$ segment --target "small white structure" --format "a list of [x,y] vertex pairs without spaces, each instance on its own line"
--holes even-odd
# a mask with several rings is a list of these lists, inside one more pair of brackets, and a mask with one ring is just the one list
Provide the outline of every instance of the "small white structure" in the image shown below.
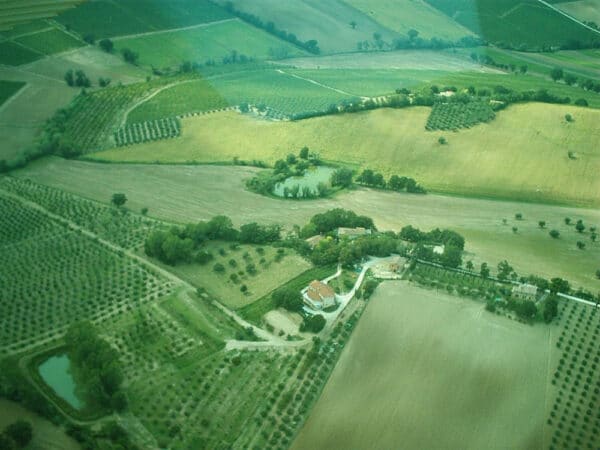
[[537,295],[537,287],[533,285],[527,284],[520,284],[513,287],[512,291],[512,295],[517,298],[523,300],[535,300]]
[[337,237],[340,238],[346,237],[351,240],[355,239],[359,237],[369,235],[370,235],[372,230],[361,227],[353,228],[347,228],[341,227],[337,229]]
[[313,280],[303,292],[303,298],[306,304],[315,309],[321,309],[335,306],[336,302],[336,295],[334,290],[328,285],[318,280]]

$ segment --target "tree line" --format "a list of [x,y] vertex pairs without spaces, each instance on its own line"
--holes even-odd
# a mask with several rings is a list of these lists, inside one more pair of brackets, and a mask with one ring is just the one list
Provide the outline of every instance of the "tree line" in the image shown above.
[[88,322],[80,322],[70,326],[65,336],[68,356],[73,368],[76,382],[84,387],[88,408],[94,406],[122,412],[127,406],[127,400],[121,385],[124,378],[117,351],[106,341],[100,337],[92,323]]
[[370,169],[365,169],[362,173],[355,178],[355,181],[366,186],[390,190],[398,192],[403,192],[424,194],[427,191],[412,178],[403,176],[393,175],[386,181],[381,173],[376,172]]
[[265,23],[258,17],[252,14],[241,11],[236,9],[231,1],[228,1],[225,5],[225,9],[230,13],[238,17],[244,21],[264,30],[269,33],[274,35],[283,40],[291,43],[313,54],[320,55],[320,49],[318,45],[318,41],[314,40],[301,41],[295,34],[286,32],[285,30],[280,29],[271,21]]
[[202,249],[202,244],[215,240],[253,244],[263,244],[275,242],[280,240],[281,228],[276,225],[260,225],[254,222],[242,225],[239,230],[234,228],[231,218],[221,215],[214,217],[208,221],[187,224],[183,227],[173,227],[168,230],[158,230],[151,233],[147,238],[144,244],[144,251],[149,257],[154,257],[167,264],[171,265],[194,262],[204,265],[214,257]]

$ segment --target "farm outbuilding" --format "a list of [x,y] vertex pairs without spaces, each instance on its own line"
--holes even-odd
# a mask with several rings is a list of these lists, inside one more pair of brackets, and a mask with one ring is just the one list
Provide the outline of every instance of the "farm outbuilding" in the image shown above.
[[512,295],[517,298],[523,300],[535,300],[537,295],[537,287],[533,285],[527,284],[520,284],[513,287],[512,291]]

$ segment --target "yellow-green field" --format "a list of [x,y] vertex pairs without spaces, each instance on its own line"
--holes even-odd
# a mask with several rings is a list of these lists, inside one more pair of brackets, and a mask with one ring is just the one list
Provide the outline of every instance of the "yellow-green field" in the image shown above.
[[542,449],[547,442],[545,419],[550,403],[547,392],[551,346],[551,328],[544,325],[525,325],[485,312],[482,304],[411,286],[403,282],[387,282],[379,287],[358,324],[320,398],[292,447],[293,450],[312,449],[351,448],[355,450],[438,448],[485,449]]
[[0,399],[0,430],[2,430],[7,426],[17,420],[25,420],[31,423],[33,428],[33,439],[26,449],[35,450],[77,450],[81,448],[77,442],[66,434],[62,429],[43,418],[29,411],[18,404],[4,399]]
[[597,0],[579,0],[575,1],[566,1],[556,4],[555,6],[579,20],[588,22],[589,21],[595,22],[596,24],[600,24],[600,2]]
[[[266,246],[241,245],[236,249],[231,249],[228,243],[222,242],[212,242],[203,249],[213,255],[214,259],[204,265],[196,264],[183,264],[166,268],[191,284],[199,288],[204,288],[209,295],[217,299],[229,307],[237,309],[250,304],[311,267],[309,262],[296,254],[293,250],[286,249],[283,258],[278,261],[276,257],[277,253],[275,248]],[[256,268],[256,275],[249,274],[246,268],[248,263],[254,264]],[[212,269],[217,264],[224,265],[225,271],[219,274]],[[242,293],[240,289],[242,285],[246,285],[248,289],[246,293]],[[235,282],[230,279],[232,274],[236,274],[237,278]],[[261,255],[259,248],[265,250]],[[224,252],[223,256],[220,251]]]
[[379,0],[375,2],[368,0],[346,0],[347,3],[361,11],[389,29],[406,35],[411,28],[418,31],[421,38],[439,38],[453,40],[457,40],[465,36],[472,36],[472,32],[431,6],[422,0]]
[[[14,174],[20,177],[28,177],[39,182],[106,203],[114,192],[125,192],[128,198],[127,208],[137,211],[148,206],[150,216],[182,223],[208,219],[217,214],[229,215],[237,226],[253,221],[280,224],[290,228],[294,224],[303,225],[315,214],[334,208],[346,208],[371,217],[379,229],[396,231],[408,224],[424,229],[437,227],[454,229],[464,235],[467,241],[465,260],[473,259],[476,264],[484,261],[495,267],[498,262],[507,259],[520,274],[537,274],[548,278],[560,276],[595,292],[600,291],[600,281],[595,278],[595,271],[600,268],[600,242],[592,243],[589,232],[577,233],[573,226],[564,225],[564,217],[570,217],[573,222],[581,218],[587,227],[600,226],[600,211],[596,209],[569,208],[551,205],[454,197],[429,194],[425,196],[361,189],[339,194],[333,198],[309,201],[288,201],[263,196],[244,190],[244,180],[256,174],[258,169],[247,167],[138,165],[134,164],[100,164],[50,158],[33,163]],[[553,240],[547,233],[556,228],[561,234],[560,239]],[[586,250],[577,250],[576,243],[579,239],[587,243]],[[546,221],[546,229],[540,229],[537,223],[541,220]],[[523,220],[514,220],[516,212],[523,214]],[[512,232],[513,225],[519,229],[517,233]]]
[[[424,128],[430,109],[424,107],[399,110],[385,109],[368,112],[325,117],[295,122],[267,122],[230,112],[183,120],[183,135],[176,140],[158,141],[120,149],[112,149],[95,155],[97,159],[116,162],[133,161],[143,162],[230,161],[235,157],[248,160],[257,159],[272,163],[292,151],[296,151],[306,145],[319,152],[323,159],[381,170],[388,175],[394,173],[413,177],[429,190],[454,194],[531,201],[555,202],[583,206],[600,206],[600,148],[596,144],[600,138],[600,111],[570,106],[539,104],[514,105],[499,114],[493,122],[458,132],[427,132]],[[449,145],[440,145],[437,138],[443,134]],[[564,119],[567,113],[573,114],[574,122],[569,123]],[[569,159],[568,151],[575,152],[577,160]]]

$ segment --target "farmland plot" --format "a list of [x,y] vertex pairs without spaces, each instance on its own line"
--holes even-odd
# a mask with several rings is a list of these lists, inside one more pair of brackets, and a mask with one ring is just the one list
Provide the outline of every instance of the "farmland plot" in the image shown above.
[[0,80],[0,106],[11,97],[17,93],[26,84],[22,82],[15,82]]
[[43,339],[56,339],[70,323],[85,319],[100,320],[119,313],[123,309],[139,305],[169,293],[169,284],[137,262],[118,254],[106,247],[52,219],[35,209],[29,207],[10,196],[0,194],[0,206],[3,212],[1,217],[0,254],[0,314],[4,319],[0,328],[0,354],[5,355],[30,347]]
[[72,49],[84,46],[84,42],[61,30],[54,27],[53,29],[23,36],[15,39],[16,42],[37,52],[47,55],[63,52]]

